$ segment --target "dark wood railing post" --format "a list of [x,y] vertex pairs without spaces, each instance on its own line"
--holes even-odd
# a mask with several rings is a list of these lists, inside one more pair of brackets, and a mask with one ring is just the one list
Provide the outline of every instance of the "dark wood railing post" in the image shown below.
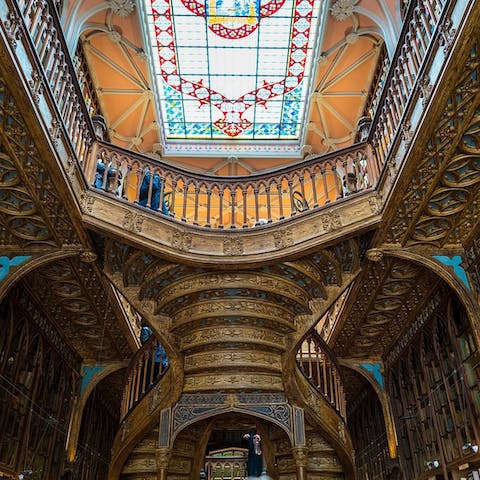
[[314,329],[307,335],[299,349],[296,357],[298,366],[300,370],[314,388],[324,397],[343,419],[345,419],[345,400],[343,387],[339,367],[332,353],[326,344]]
[[150,390],[163,376],[167,370],[169,364],[163,365],[168,359],[159,356],[159,341],[152,335],[142,347],[133,356],[127,369],[126,381],[122,397],[121,414],[121,419],[125,418],[134,406],[143,399]]

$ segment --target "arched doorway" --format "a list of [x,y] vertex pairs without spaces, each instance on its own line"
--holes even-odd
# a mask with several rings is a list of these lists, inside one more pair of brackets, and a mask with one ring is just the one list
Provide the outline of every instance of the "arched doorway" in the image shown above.
[[243,439],[244,435],[255,428],[260,436],[264,470],[271,477],[276,478],[278,474],[278,459],[281,445],[283,454],[288,451],[287,455],[291,457],[290,441],[286,432],[278,426],[264,419],[237,412],[229,412],[205,419],[192,424],[181,431],[175,439],[172,450],[172,456],[169,466],[169,474],[180,473],[189,473],[193,479],[200,478],[211,480],[243,480],[247,478],[246,470],[248,446]]

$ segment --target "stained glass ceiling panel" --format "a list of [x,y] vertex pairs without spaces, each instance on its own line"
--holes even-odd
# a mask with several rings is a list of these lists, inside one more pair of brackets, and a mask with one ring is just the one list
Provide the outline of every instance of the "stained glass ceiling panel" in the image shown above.
[[310,86],[317,40],[319,36],[319,14],[321,4],[326,0],[146,0],[145,11],[157,90],[158,113],[161,119],[163,148],[165,153],[174,155],[195,154],[267,155],[300,156]]

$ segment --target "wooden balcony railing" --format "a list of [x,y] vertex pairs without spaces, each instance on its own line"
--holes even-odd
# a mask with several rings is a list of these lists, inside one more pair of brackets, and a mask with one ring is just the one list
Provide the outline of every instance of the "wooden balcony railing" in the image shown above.
[[419,76],[436,32],[441,25],[445,7],[452,3],[446,0],[410,0],[402,31],[393,60],[385,83],[382,87],[383,91],[370,132],[369,140],[373,147],[381,165],[384,165],[395,137],[404,121],[403,117],[416,86],[419,80]]
[[125,418],[134,406],[139,403],[153,386],[158,383],[168,369],[168,360],[160,342],[152,335],[136,353],[131,360],[127,372],[127,378],[125,383],[121,406],[121,420]]
[[210,452],[205,458],[204,477],[207,480],[245,480],[247,477],[246,471],[247,463],[248,449],[232,447],[234,448],[226,448]]
[[[76,73],[66,44],[60,24],[57,9],[60,3],[44,0],[19,0],[15,2],[9,2],[10,8],[10,25],[13,30],[18,27],[18,21],[14,17],[13,12],[17,11],[23,23],[37,57],[38,61],[42,68],[45,80],[53,98],[55,107],[71,142],[73,150],[80,164],[83,164],[95,137],[91,120],[88,114],[83,96],[76,77]],[[40,78],[32,80],[39,84],[32,86],[40,91],[43,82]],[[15,36],[15,31],[11,31],[12,36]],[[61,124],[55,128],[60,129]]]
[[278,221],[338,200],[353,193],[366,190],[372,186],[379,173],[370,149],[367,145],[362,144],[325,156],[313,158],[296,165],[265,174],[251,175],[247,177],[224,177],[187,173],[158,160],[154,160],[119,148],[109,144],[99,142],[95,163],[88,173],[92,186],[151,209],[182,222],[209,228],[246,228]]
[[174,168],[158,160],[145,157],[99,141],[98,149],[90,148],[95,138],[95,133],[59,21],[56,2],[49,0],[6,0],[10,13],[5,24],[12,43],[22,38],[19,28],[26,33],[27,40],[40,68],[39,78],[29,72],[31,88],[38,94],[47,89],[52,100],[50,107],[62,122],[52,128],[65,131],[72,146],[72,151],[84,169],[88,182],[95,188],[156,211],[174,220],[208,228],[246,228],[274,222],[309,211],[367,189],[375,185],[398,132],[406,121],[407,108],[419,83],[419,77],[432,55],[434,44],[441,49],[436,39],[447,15],[447,11],[457,3],[444,0],[410,0],[404,24],[388,75],[377,87],[383,91],[378,101],[367,144],[360,144],[338,152],[305,160],[292,167],[246,177],[218,177],[196,174]]
[[332,353],[316,331],[312,331],[305,339],[300,348],[297,354],[297,362],[300,369],[310,383],[332,406],[343,419],[346,420],[346,404],[344,390],[340,373],[339,367]]

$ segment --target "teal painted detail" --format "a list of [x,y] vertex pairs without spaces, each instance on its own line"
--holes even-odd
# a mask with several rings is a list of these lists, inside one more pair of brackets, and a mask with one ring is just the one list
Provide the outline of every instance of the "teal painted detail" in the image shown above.
[[465,285],[468,290],[471,290],[471,287],[465,271],[461,265],[463,261],[462,256],[458,255],[452,257],[444,256],[440,256],[434,255],[433,257],[445,265],[453,268],[454,273],[461,281]]
[[98,366],[84,366],[83,370],[84,374],[82,378],[82,382],[81,389],[80,393],[83,393],[89,383],[90,383],[94,376],[95,376],[106,368],[105,366],[100,366],[96,365]]
[[372,375],[382,390],[385,388],[384,383],[383,376],[381,372],[381,364],[379,363],[361,363],[360,367],[372,374]]
[[6,256],[0,256],[0,281],[2,281],[6,278],[10,271],[11,267],[17,266],[31,258],[31,256],[17,256],[10,258]]

